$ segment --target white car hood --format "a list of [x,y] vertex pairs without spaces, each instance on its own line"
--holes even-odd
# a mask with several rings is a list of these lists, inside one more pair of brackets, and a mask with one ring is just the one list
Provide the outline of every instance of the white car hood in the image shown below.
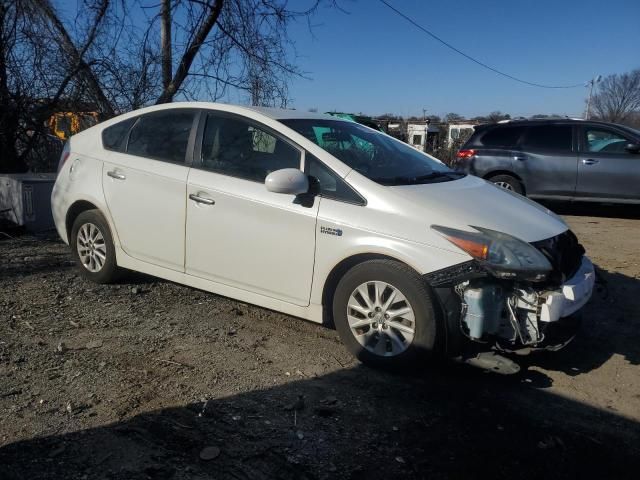
[[459,180],[437,183],[390,187],[394,192],[415,205],[430,226],[434,224],[471,231],[471,226],[482,227],[509,234],[527,242],[533,242],[555,236],[567,230],[567,225],[561,218],[541,205],[522,196],[505,190],[477,177],[469,175]]

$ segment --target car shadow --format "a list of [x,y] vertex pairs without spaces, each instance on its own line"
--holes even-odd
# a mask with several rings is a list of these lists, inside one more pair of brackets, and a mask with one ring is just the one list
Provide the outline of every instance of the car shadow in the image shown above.
[[[456,367],[432,367],[419,374],[403,375],[387,373],[358,366],[312,378],[293,381],[265,389],[253,389],[226,397],[214,389],[205,392],[206,400],[154,409],[139,405],[132,415],[113,422],[101,422],[97,406],[89,405],[81,411],[63,413],[66,418],[62,433],[16,441],[0,447],[0,478],[8,480],[64,478],[119,479],[206,479],[307,479],[450,478],[471,479],[494,478],[636,478],[640,462],[640,430],[638,422],[506,379]],[[166,387],[150,380],[138,388],[150,391]],[[176,377],[183,374],[177,366]]]
[[559,215],[583,216],[609,218],[630,219],[640,219],[640,205],[630,204],[610,204],[590,202],[580,202],[536,200],[540,203],[554,212]]

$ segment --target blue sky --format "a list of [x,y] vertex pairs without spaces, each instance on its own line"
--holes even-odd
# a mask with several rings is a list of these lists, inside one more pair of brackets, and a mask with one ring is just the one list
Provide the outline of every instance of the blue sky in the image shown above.
[[[564,90],[542,89],[520,84],[490,72],[449,50],[417,29],[376,0],[340,0],[340,5],[350,13],[325,9],[314,19],[313,37],[305,24],[295,24],[290,31],[299,55],[298,64],[313,80],[294,79],[291,86],[292,106],[301,109],[316,108],[320,111],[336,110],[374,114],[391,112],[403,115],[421,115],[424,107],[433,115],[454,112],[467,116],[485,114],[494,110],[527,116],[537,113],[582,114],[587,89],[583,87]],[[531,0],[455,0],[387,0],[394,6],[434,33],[466,53],[514,76],[538,83],[561,85],[583,83],[598,74],[620,73],[640,67],[640,0]]]

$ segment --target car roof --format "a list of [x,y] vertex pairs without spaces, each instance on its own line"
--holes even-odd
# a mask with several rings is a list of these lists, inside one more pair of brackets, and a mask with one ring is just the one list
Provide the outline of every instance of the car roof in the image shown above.
[[551,125],[556,124],[583,124],[607,126],[611,126],[621,128],[628,128],[623,125],[597,120],[589,120],[577,118],[539,118],[535,119],[521,119],[505,120],[495,123],[487,123],[476,126],[474,130],[478,131],[490,128],[502,128],[512,126],[525,126],[545,124]]
[[300,110],[279,108],[255,106],[250,106],[233,104],[209,102],[173,102],[159,106],[154,106],[153,110],[169,109],[174,108],[213,108],[222,110],[226,110],[230,107],[237,111],[243,110],[256,112],[275,120],[292,119],[311,119],[340,120],[335,117],[329,115],[312,112],[305,112]]
[[286,109],[269,107],[247,106],[246,108],[260,113],[276,120],[285,119],[315,119],[336,120],[336,117],[331,115],[314,112],[306,112],[293,109]]

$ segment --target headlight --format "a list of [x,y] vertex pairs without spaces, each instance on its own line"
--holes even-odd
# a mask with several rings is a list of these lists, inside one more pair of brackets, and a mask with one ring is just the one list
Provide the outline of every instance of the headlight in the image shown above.
[[542,281],[552,269],[550,262],[542,253],[530,244],[510,235],[492,230],[471,226],[478,232],[469,232],[432,224],[431,228],[442,235],[452,243],[467,253],[479,262],[496,277],[506,279],[517,279],[533,281]]

